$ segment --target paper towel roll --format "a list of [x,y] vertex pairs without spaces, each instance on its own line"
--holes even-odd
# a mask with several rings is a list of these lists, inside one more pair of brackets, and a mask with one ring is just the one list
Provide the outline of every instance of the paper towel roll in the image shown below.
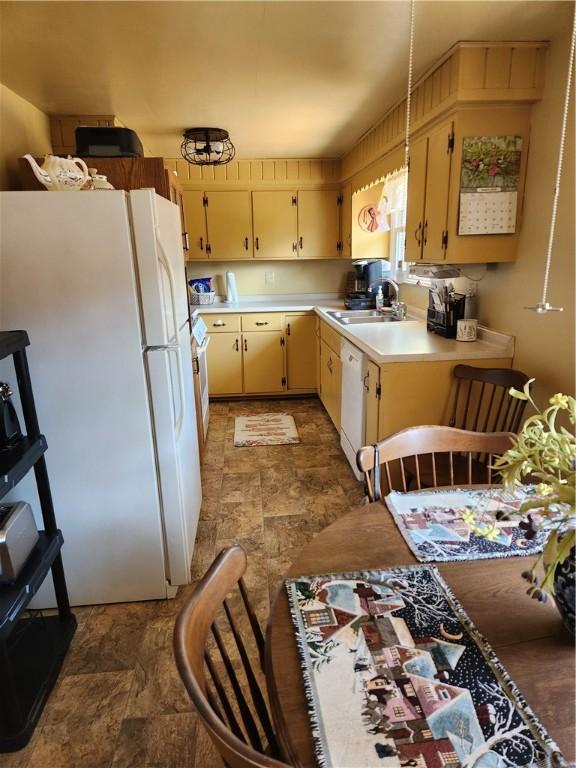
[[239,302],[235,273],[227,271],[226,274],[226,281],[227,303],[237,303]]

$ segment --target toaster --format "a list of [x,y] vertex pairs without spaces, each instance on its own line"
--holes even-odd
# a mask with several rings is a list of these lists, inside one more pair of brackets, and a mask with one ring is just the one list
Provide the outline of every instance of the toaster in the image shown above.
[[25,563],[34,548],[39,536],[32,510],[29,504],[25,502],[0,502],[0,583],[11,582],[17,578]]

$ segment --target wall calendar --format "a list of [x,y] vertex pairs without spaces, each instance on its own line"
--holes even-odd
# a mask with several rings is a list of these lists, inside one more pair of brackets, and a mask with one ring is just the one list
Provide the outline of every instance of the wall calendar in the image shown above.
[[522,144],[522,136],[510,135],[508,136],[490,136],[464,137],[460,181],[460,202],[458,235],[508,234],[516,231],[517,202]]

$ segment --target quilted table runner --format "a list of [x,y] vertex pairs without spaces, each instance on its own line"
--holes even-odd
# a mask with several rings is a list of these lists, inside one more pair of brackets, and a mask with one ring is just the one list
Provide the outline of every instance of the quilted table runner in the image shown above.
[[417,768],[505,768],[525,766],[548,768],[568,765],[490,648],[434,567],[417,565],[386,570],[296,578],[286,582],[302,668],[318,765],[322,768],[400,768],[408,765]]
[[[445,491],[391,492],[384,500],[409,547],[420,562],[444,562],[533,555],[541,552],[547,533],[540,531],[531,539],[526,539],[526,531],[519,524],[519,520],[499,521],[496,516],[498,512],[516,511],[531,494],[527,487],[511,495],[499,487],[482,490],[454,489]],[[474,533],[475,526],[495,526],[494,535],[488,538]]]

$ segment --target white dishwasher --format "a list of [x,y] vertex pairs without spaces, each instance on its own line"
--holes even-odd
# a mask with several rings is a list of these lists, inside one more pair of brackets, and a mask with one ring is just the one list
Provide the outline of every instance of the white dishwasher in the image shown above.
[[341,423],[341,446],[356,476],[360,481],[363,477],[356,465],[356,453],[364,445],[365,437],[365,420],[366,398],[365,379],[367,371],[367,362],[365,354],[343,338],[341,344],[342,378]]

